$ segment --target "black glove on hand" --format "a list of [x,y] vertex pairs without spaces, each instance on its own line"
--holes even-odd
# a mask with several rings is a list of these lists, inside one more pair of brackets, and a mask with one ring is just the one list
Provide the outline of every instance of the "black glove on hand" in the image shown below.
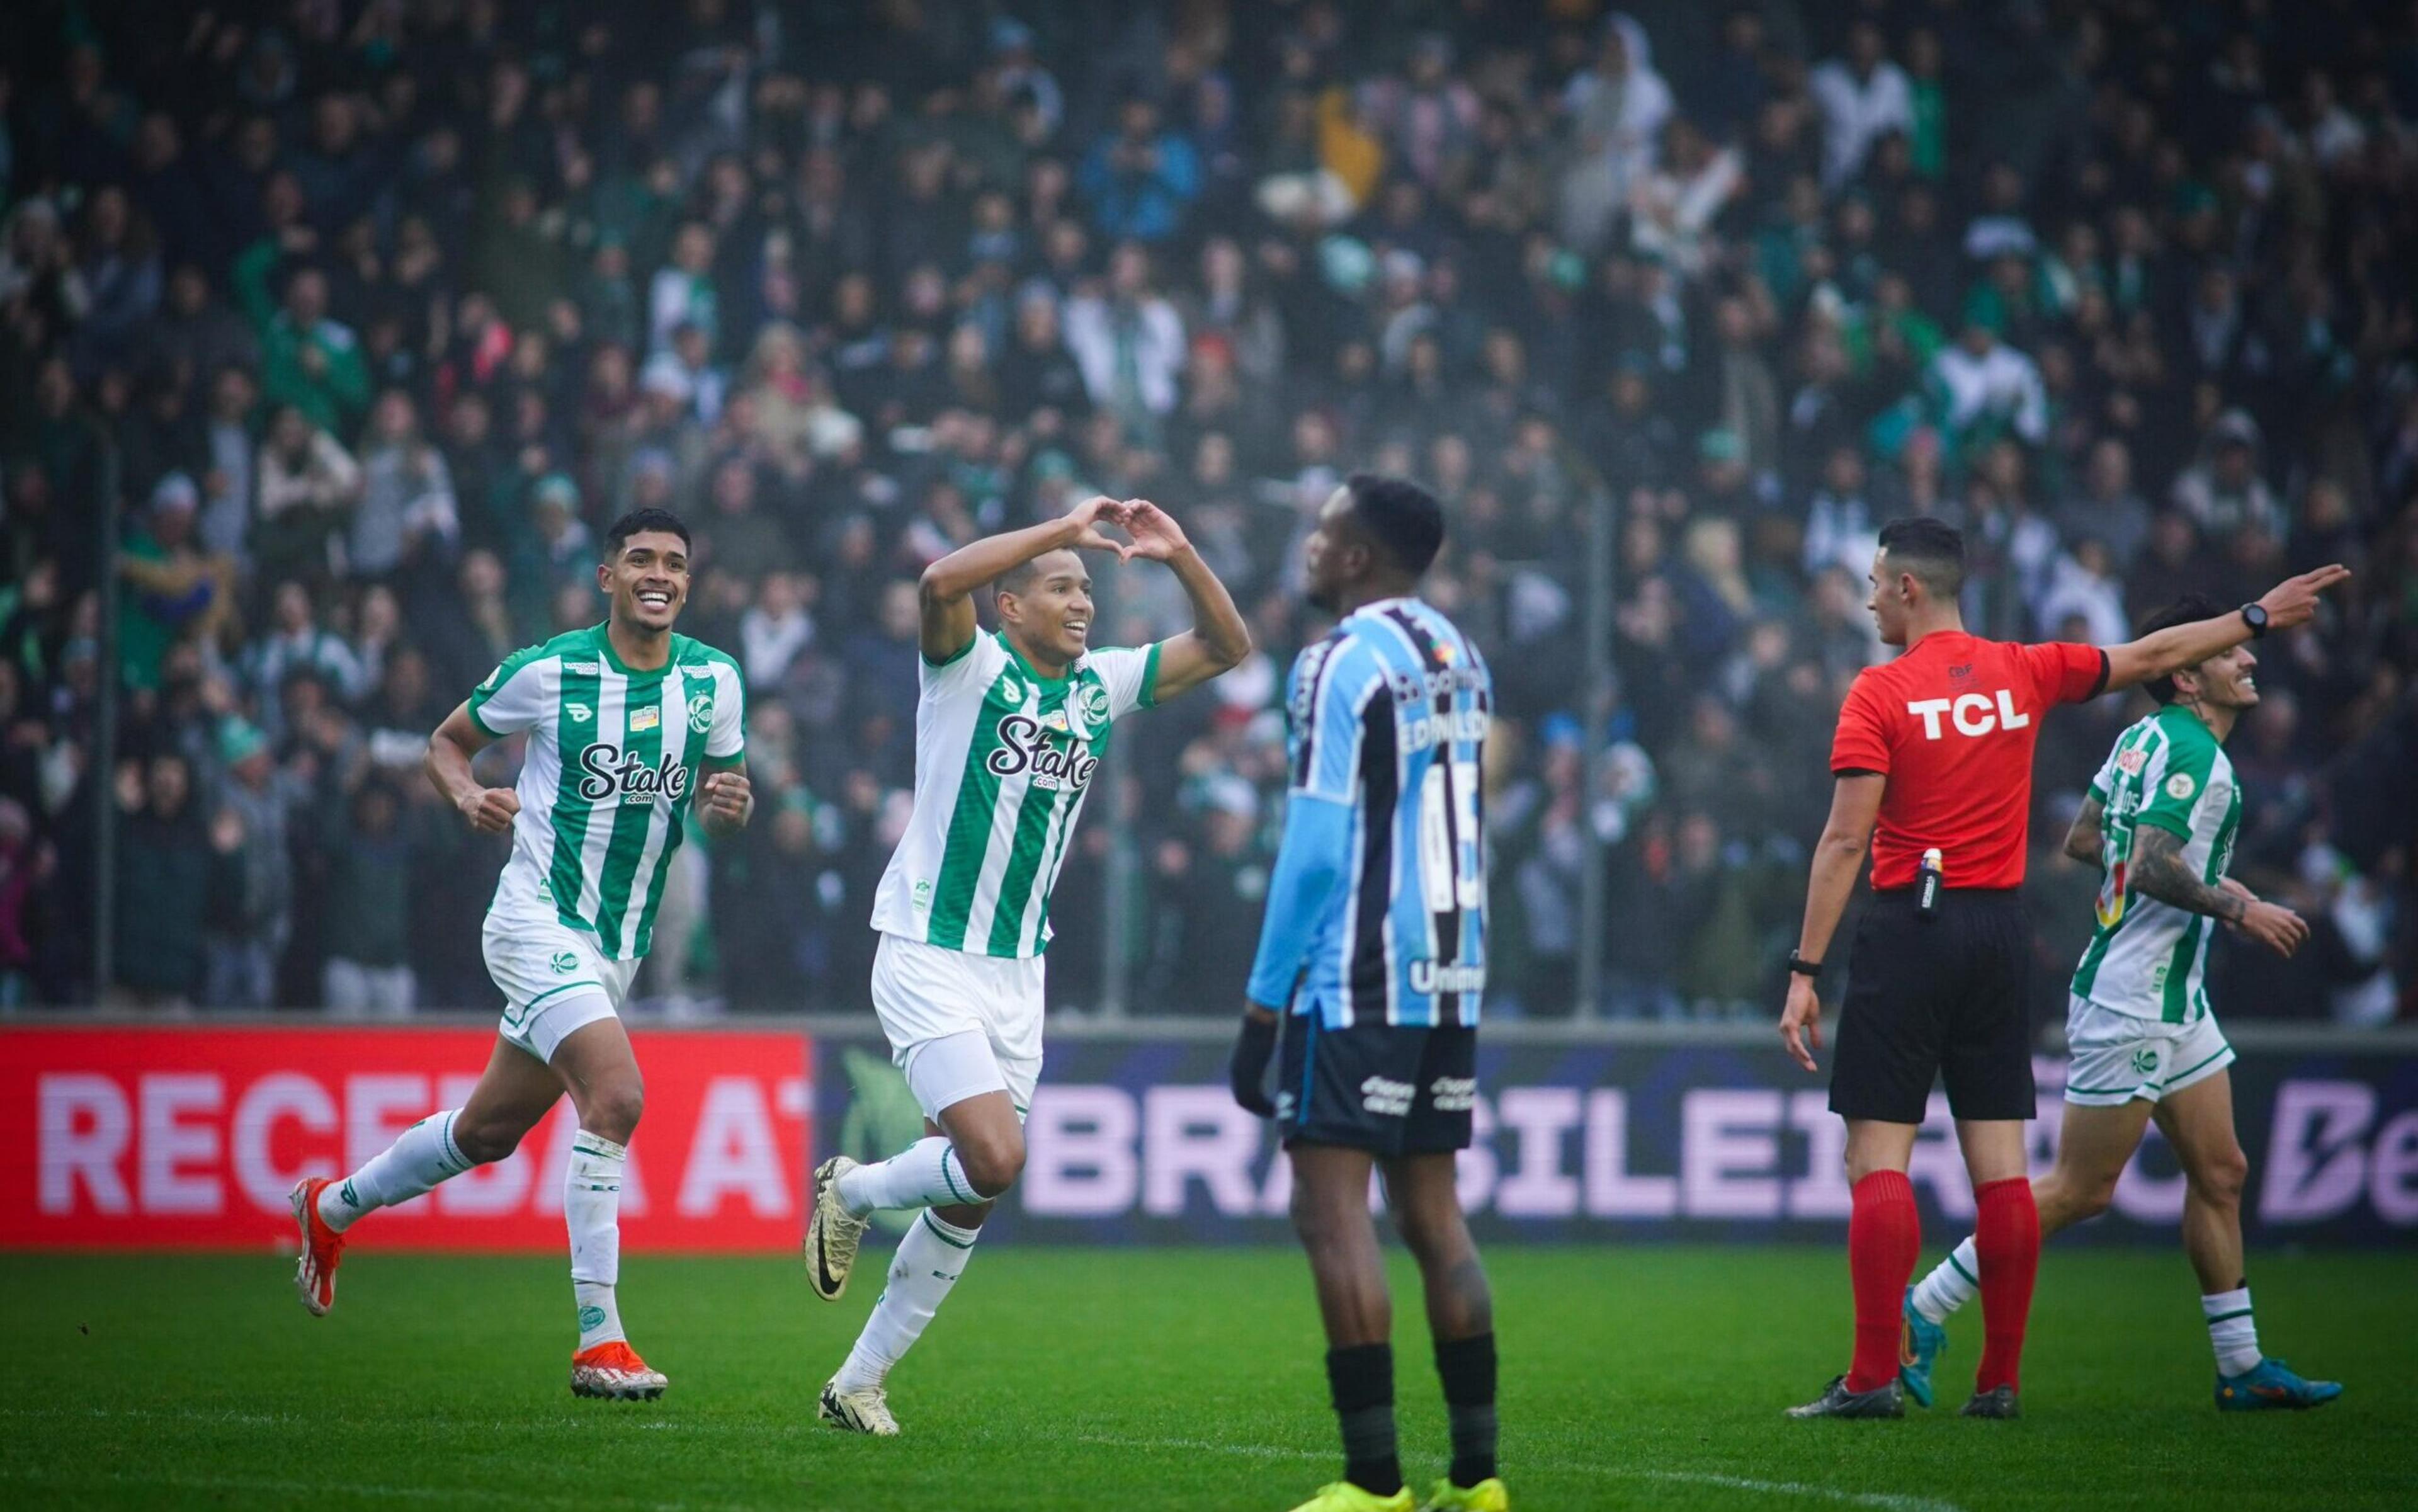
[[1237,1105],[1263,1119],[1274,1116],[1275,1107],[1263,1089],[1264,1076],[1276,1046],[1278,1020],[1247,1012],[1230,1062],[1230,1089]]

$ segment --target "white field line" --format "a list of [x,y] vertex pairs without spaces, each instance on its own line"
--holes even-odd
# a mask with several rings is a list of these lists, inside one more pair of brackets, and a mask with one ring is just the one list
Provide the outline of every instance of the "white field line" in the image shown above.
[[[1525,1459],[1521,1463],[1557,1473],[1713,1487],[1758,1494],[1817,1499],[1889,1512],[1963,1512],[1954,1504],[1932,1498],[1850,1490],[1805,1483],[1771,1481],[1699,1472],[1661,1471],[1582,1461]],[[1079,1443],[1142,1449],[1168,1449],[1286,1459],[1332,1460],[1333,1451],[1177,1439],[1141,1439],[1091,1434],[1074,1436]]]

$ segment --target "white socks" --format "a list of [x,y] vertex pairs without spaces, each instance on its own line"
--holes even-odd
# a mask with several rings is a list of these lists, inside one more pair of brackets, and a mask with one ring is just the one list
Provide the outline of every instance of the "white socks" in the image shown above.
[[563,1208],[570,1237],[573,1279],[579,1328],[578,1349],[584,1351],[602,1343],[625,1338],[615,1298],[619,1262],[618,1206],[627,1160],[627,1147],[583,1129],[574,1138],[566,1171]]
[[394,1142],[346,1179],[323,1188],[318,1202],[319,1215],[339,1233],[367,1213],[417,1197],[473,1166],[453,1143],[452,1129],[459,1108],[436,1113],[406,1129]]
[[926,1208],[949,1205],[971,1205],[981,1201],[948,1139],[938,1136],[924,1138],[892,1159],[855,1168],[841,1177],[835,1186],[841,1202],[855,1215],[862,1216],[874,1211]]
[[[2227,1376],[2239,1376],[2256,1368],[2263,1357],[2257,1340],[2250,1291],[2247,1287],[2202,1296],[2203,1313],[2219,1372]],[[1912,1297],[1915,1309],[1933,1323],[1945,1323],[1948,1316],[1972,1298],[1978,1290],[1978,1265],[1973,1240],[1968,1236],[1950,1257],[1917,1284]]]
[[2240,1376],[2257,1367],[2263,1358],[2257,1341],[2249,1289],[2245,1286],[2236,1290],[2202,1296],[2203,1312],[2219,1371],[2226,1376]]
[[1949,1315],[1975,1297],[1979,1287],[1979,1262],[1975,1239],[1968,1235],[1949,1256],[1916,1285],[1912,1299],[1915,1309],[1933,1324],[1944,1324]]
[[927,1211],[921,1214],[898,1245],[887,1274],[886,1286],[834,1383],[844,1394],[881,1384],[888,1372],[915,1342],[960,1275],[980,1230],[947,1224]]

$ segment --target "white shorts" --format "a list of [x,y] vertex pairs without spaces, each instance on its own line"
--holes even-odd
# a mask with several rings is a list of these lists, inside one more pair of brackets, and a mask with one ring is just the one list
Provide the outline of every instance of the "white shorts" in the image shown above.
[[2117,1107],[2137,1098],[2153,1103],[2224,1071],[2236,1058],[2211,1014],[2188,1024],[2173,1024],[2118,1012],[2072,996],[2067,1028],[2070,1060],[2065,1099],[2073,1105]]
[[[905,1076],[927,1119],[965,1098],[997,1091],[1007,1091],[1020,1119],[1029,1109],[1042,1063],[1044,964],[1041,957],[1001,958],[941,948],[886,933],[880,937],[871,976],[872,1000],[895,1063]],[[989,1056],[956,1054],[955,1046],[918,1071],[924,1049],[936,1041],[979,1033]]]
[[488,913],[482,934],[482,953],[492,979],[507,1001],[497,1031],[502,1038],[549,1064],[558,1046],[574,1031],[597,1020],[616,1016],[641,962],[635,959],[615,960],[603,955],[592,934],[564,926],[555,915],[539,906],[508,906],[500,898]]

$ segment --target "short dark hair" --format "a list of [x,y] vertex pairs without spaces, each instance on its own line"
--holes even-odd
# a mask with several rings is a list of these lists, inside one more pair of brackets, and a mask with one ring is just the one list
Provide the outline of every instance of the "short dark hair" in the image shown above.
[[1910,573],[1936,596],[1951,599],[1962,588],[1966,569],[1965,546],[1960,530],[1934,517],[1917,516],[1891,520],[1879,531],[1878,547],[1890,559],[1891,569]]
[[[1028,590],[1040,574],[1038,560],[1053,552],[1044,552],[1013,566],[999,574],[992,582],[994,596],[1002,593],[1022,593]],[[1057,548],[1066,550],[1073,548]]]
[[[2144,636],[2176,626],[2221,617],[2227,612],[2226,607],[2205,594],[2195,592],[2184,595],[2146,617],[2137,627],[2136,634]],[[2142,688],[2161,706],[2171,704],[2177,694],[2173,673],[2145,681]]]
[[643,532],[662,532],[677,535],[686,548],[692,544],[691,533],[685,523],[670,511],[656,507],[647,507],[625,512],[611,524],[604,537],[604,557],[607,562],[619,557],[630,537]]
[[1397,566],[1416,578],[1424,574],[1439,552],[1445,537],[1444,507],[1432,493],[1409,480],[1365,472],[1354,472],[1346,481],[1358,520]]

